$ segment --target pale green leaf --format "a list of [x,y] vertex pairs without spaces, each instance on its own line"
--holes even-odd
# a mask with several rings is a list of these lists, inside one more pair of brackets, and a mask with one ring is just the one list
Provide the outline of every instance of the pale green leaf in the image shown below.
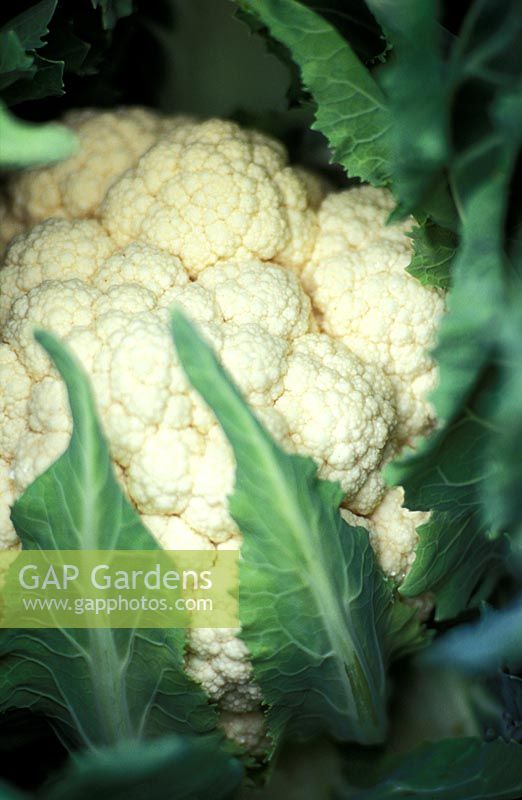
[[338,509],[342,496],[340,485],[317,479],[317,468],[311,459],[287,454],[277,446],[256,419],[207,346],[186,319],[178,311],[173,315],[172,330],[180,361],[192,383],[213,410],[233,448],[237,463],[236,484],[228,505],[244,536],[240,566],[240,612],[242,635],[253,657],[254,673],[269,707],[270,727],[276,741],[284,731],[301,739],[325,732],[339,739],[370,743],[382,741],[386,730],[386,668],[392,652],[411,649],[419,643],[420,631],[411,611],[399,603],[378,567],[365,529],[350,527],[343,522]]
[[26,122],[15,117],[0,102],[0,167],[4,169],[8,168],[36,166],[61,160],[70,156],[76,149],[77,141],[72,131],[64,126],[54,123],[41,125]]
[[[4,630],[0,637],[2,668],[0,675],[0,710],[28,708],[46,715],[65,744],[95,747],[175,731],[183,732],[210,730],[215,724],[215,716],[202,690],[189,680],[183,670],[184,631],[180,630],[100,629],[54,629]],[[106,441],[101,430],[88,380],[77,361],[52,334],[41,332],[36,337],[51,357],[66,384],[73,420],[73,430],[69,446],[63,455],[28,487],[12,508],[12,519],[24,549],[154,549],[158,546],[125,497],[114,475]]]

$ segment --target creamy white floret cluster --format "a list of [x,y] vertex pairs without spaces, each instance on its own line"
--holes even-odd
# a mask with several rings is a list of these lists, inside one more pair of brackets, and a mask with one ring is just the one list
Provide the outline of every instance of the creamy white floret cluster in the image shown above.
[[[320,180],[289,164],[283,146],[269,137],[221,120],[162,119],[138,108],[111,113],[81,112],[68,120],[80,137],[80,149],[68,162],[13,177],[4,198],[7,214],[0,226],[4,239],[19,231],[7,248],[0,276],[0,545],[17,546],[9,515],[9,504],[66,448],[71,427],[63,383],[31,335],[35,326],[56,332],[73,350],[89,374],[118,475],[131,501],[161,545],[173,549],[240,548],[242,535],[228,513],[226,500],[234,481],[234,457],[214,417],[192,389],[181,371],[167,326],[169,310],[175,302],[196,322],[264,425],[285,449],[314,457],[321,476],[341,482],[347,519],[366,525],[383,570],[400,581],[414,560],[418,526],[426,516],[403,509],[401,489],[385,492],[381,468],[400,449],[431,428],[434,419],[426,397],[437,376],[428,353],[444,306],[440,291],[422,286],[404,271],[411,256],[410,223],[392,227],[384,225],[393,203],[386,191],[364,186],[326,195]],[[248,652],[234,630],[195,630],[190,636],[186,670],[222,705],[224,729],[254,752],[263,738],[259,691],[253,682]]]

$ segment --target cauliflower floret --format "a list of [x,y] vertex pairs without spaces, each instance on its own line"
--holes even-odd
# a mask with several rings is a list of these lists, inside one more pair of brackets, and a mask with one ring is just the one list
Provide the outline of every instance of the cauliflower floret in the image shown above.
[[287,166],[285,150],[270,138],[241,128],[232,122],[212,120],[183,126],[164,137],[142,157],[136,167],[128,172],[110,189],[102,206],[102,222],[120,246],[140,239],[153,244],[180,258],[192,277],[219,260],[257,258],[263,261],[274,260],[287,265],[301,264],[313,247],[316,228],[316,216],[308,195],[307,184],[300,175]]
[[295,450],[313,457],[318,464],[320,476],[340,482],[348,501],[356,495],[380,464],[385,446],[395,427],[395,412],[390,384],[378,369],[368,368],[341,343],[323,334],[308,334],[297,339],[288,358],[288,366],[284,379],[284,390],[274,406],[286,419]]
[[0,458],[0,496],[1,500],[0,505],[0,549],[7,549],[17,545],[17,537],[10,519],[10,508],[16,498],[17,493],[12,476],[11,466],[4,459]]
[[237,743],[244,751],[249,753],[255,757],[262,757],[270,747],[271,743],[267,734],[266,721],[264,715],[258,711],[247,712],[240,715],[224,711],[221,716],[220,722],[221,726],[227,737]]
[[388,576],[399,582],[403,580],[413,564],[418,537],[417,528],[429,520],[430,512],[418,511],[411,511],[404,507],[404,490],[400,487],[395,487],[387,491],[379,504],[368,518],[360,516],[345,508],[341,508],[341,515],[350,526],[362,526],[368,530],[372,546],[383,570]]
[[190,429],[181,431],[161,428],[145,439],[142,447],[131,460],[127,473],[128,491],[140,510],[149,513],[180,514],[185,510],[189,498],[192,493],[195,472],[194,463],[196,456],[202,445],[201,439],[196,432]]
[[293,338],[310,331],[311,304],[309,299],[299,288],[299,283],[294,275],[275,266],[257,261],[222,263],[204,270],[199,276],[198,283],[213,292],[218,306],[225,321],[239,324],[255,322],[271,334],[286,338]]
[[153,534],[156,539],[163,548],[167,550],[210,550],[214,549],[212,544],[209,539],[199,534],[195,531],[180,517],[173,515],[156,515],[142,514],[142,521]]
[[30,429],[38,433],[68,431],[68,407],[67,396],[64,382],[57,375],[46,375],[43,379],[33,384],[27,404],[28,421]]
[[231,629],[205,629],[192,629],[189,634],[186,667],[188,674],[195,680],[203,685],[213,700],[218,700],[234,693],[239,693],[242,703],[233,702],[229,696],[229,705],[240,707],[245,711],[256,709],[262,699],[259,689],[253,682],[249,652],[243,641],[237,637],[238,631]]
[[235,466],[231,448],[220,427],[215,424],[204,434],[204,448],[194,463],[194,480],[192,493],[183,516],[193,529],[205,535],[215,544],[220,544],[234,536],[239,547],[239,531],[235,522],[229,515],[226,500],[233,490]]
[[5,247],[13,238],[24,230],[24,224],[15,216],[9,198],[5,192],[0,195],[0,255]]
[[[179,259],[151,245],[146,245],[140,242],[134,242],[122,250],[118,250],[111,258],[103,262],[103,269],[93,273],[92,282],[98,289],[107,289],[113,286],[120,287],[123,283],[135,284],[141,288],[146,287],[159,301],[175,286],[177,290],[188,285],[188,277]],[[96,266],[100,267],[100,260]]]
[[26,293],[48,280],[61,280],[68,273],[84,281],[89,282],[102,261],[114,251],[114,244],[99,224],[92,220],[79,220],[72,223],[55,218],[33,228],[25,236],[15,239],[7,250],[2,271],[2,280],[0,296],[0,325],[4,323],[14,300],[20,295]]
[[373,512],[370,518],[370,540],[382,567],[385,572],[399,582],[403,580],[413,564],[418,537],[417,528],[428,521],[431,513],[422,511],[411,511],[404,507],[404,490],[400,487],[395,487],[388,491],[381,502]]
[[0,388],[0,410],[0,458],[11,458],[15,451],[18,438],[27,427],[26,409],[31,387],[30,377],[14,350],[4,344],[0,344]]
[[273,336],[256,324],[246,324],[238,326],[230,324],[226,326],[226,332],[221,353],[222,364],[230,373],[236,375],[238,387],[253,407],[270,407],[283,392],[283,380],[288,367],[287,362],[288,343],[283,339]]
[[[70,431],[54,431],[46,433],[40,433],[29,430],[22,434],[18,440],[16,453],[12,462],[12,468],[17,495],[21,493],[63,453],[67,446],[70,436]],[[65,419],[64,427],[69,428],[70,424]]]
[[87,326],[92,322],[93,316],[92,306],[100,293],[81,280],[76,279],[65,281],[46,281],[26,294],[18,297],[13,304],[3,331],[4,341],[11,346],[33,379],[42,379],[49,371],[49,359],[42,349],[34,340],[33,335],[35,328],[45,328],[62,337],[66,336],[73,328]]
[[379,365],[389,377],[394,387],[398,417],[396,435],[397,445],[411,444],[416,437],[427,433],[433,422],[433,412],[426,398],[436,381],[436,371],[429,352],[433,345],[444,303],[442,292],[434,288],[424,286],[406,272],[411,256],[411,241],[405,234],[413,226],[411,221],[396,226],[386,226],[386,219],[393,207],[392,196],[385,190],[363,186],[327,196],[319,211],[319,232],[312,257],[302,272],[303,283],[313,302],[321,330],[341,340],[364,361]]
[[191,121],[188,117],[162,117],[150,110],[135,107],[104,111],[89,109],[68,112],[61,121],[74,131],[78,139],[78,148],[72,156],[50,167],[22,171],[10,177],[2,204],[5,210],[0,225],[0,242],[7,244],[13,235],[52,216],[69,219],[95,216],[101,202],[112,183],[137,162],[140,156],[164,134]]

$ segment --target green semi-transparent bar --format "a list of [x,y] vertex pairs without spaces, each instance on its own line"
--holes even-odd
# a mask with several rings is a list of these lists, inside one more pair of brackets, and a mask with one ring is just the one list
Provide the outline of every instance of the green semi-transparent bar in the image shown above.
[[146,550],[99,551],[75,550],[0,551],[0,628],[219,628],[238,627],[238,551]]

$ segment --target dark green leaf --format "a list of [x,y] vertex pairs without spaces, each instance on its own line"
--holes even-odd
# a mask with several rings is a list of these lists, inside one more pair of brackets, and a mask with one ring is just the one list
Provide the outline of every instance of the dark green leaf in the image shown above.
[[269,29],[272,36],[287,47],[300,68],[304,85],[311,93],[317,106],[314,127],[326,136],[332,149],[334,159],[344,166],[349,176],[358,177],[379,186],[388,181],[390,154],[388,136],[390,120],[382,92],[370,74],[336,30],[320,16],[294,0],[238,0],[241,7],[258,17]]
[[345,794],[346,800],[389,800],[397,798],[418,798],[450,800],[518,800],[522,792],[522,752],[520,745],[497,740],[486,744],[477,738],[462,738],[425,744],[410,753],[396,759],[388,774],[375,787],[365,791]]
[[512,739],[520,743],[522,740],[522,678],[516,675],[503,671],[500,674],[500,679],[501,695],[504,709],[503,720],[503,737],[509,740]]
[[287,454],[277,446],[256,419],[207,346],[184,317],[178,311],[173,315],[172,328],[179,358],[191,382],[216,415],[233,448],[237,464],[236,483],[229,510],[244,534],[240,572],[240,615],[243,636],[252,655],[255,675],[268,705],[272,732],[276,742],[285,730],[302,739],[325,731],[340,739],[369,743],[381,741],[386,730],[386,665],[392,652],[417,646],[421,634],[410,610],[398,603],[378,567],[365,529],[346,526],[337,510],[343,494],[338,485],[317,479],[317,468],[311,459]]
[[3,782],[0,782],[0,800],[29,800],[29,795],[23,793]]
[[454,262],[452,277],[453,284],[448,303],[448,313],[442,321],[435,355],[440,367],[439,384],[433,396],[433,401],[441,420],[451,420],[468,400],[492,352],[493,343],[503,306],[507,263],[503,249],[504,225],[509,184],[516,154],[513,143],[507,143],[495,135],[477,147],[464,154],[455,167],[454,182],[463,218],[461,246]]
[[[286,100],[290,108],[307,103],[307,94],[302,84],[300,71],[289,50],[281,42],[269,35],[267,29],[261,20],[253,13],[248,12],[243,8],[237,8],[235,18],[247,25],[251,32],[263,38],[267,52],[275,56],[282,66],[286,68],[288,76],[288,86],[286,90]],[[279,95],[281,87],[279,85],[277,95],[274,91],[273,103],[276,108],[281,104]],[[260,68],[253,73],[258,75],[260,83],[265,79],[266,70]],[[256,92],[256,99],[264,93],[260,86]],[[251,78],[248,83],[250,90],[252,86]]]
[[434,512],[429,521],[418,529],[420,539],[417,548],[415,561],[400,589],[402,596],[413,598],[428,592],[434,596],[436,605],[435,619],[439,620],[452,619],[462,611],[476,606],[489,595],[503,568],[503,540],[491,541],[486,535],[485,527],[481,522],[478,512],[457,515],[447,512]]
[[520,51],[518,46],[522,32],[522,20],[518,0],[476,0],[469,5],[458,35],[455,39],[449,62],[452,80],[456,83],[467,81],[480,82],[485,86],[504,89],[509,86],[512,80],[520,77]]
[[418,529],[420,537],[416,557],[411,570],[401,587],[401,593],[410,597],[429,591],[436,597],[436,619],[448,619],[468,608],[475,606],[489,594],[502,568],[502,557],[506,550],[506,543],[498,528],[486,523],[482,510],[483,496],[495,466],[485,458],[492,434],[490,419],[496,404],[496,383],[492,378],[484,383],[480,399],[457,420],[423,443],[417,452],[388,468],[387,477],[391,482],[404,486],[408,507],[416,509],[432,509],[432,514],[429,521]]
[[39,56],[35,51],[47,44],[44,40],[49,32],[48,25],[56,10],[57,0],[43,0],[7,22],[0,31],[0,87],[3,102],[9,105],[53,95],[63,94],[63,62],[55,61]]
[[384,62],[386,54],[390,51],[390,44],[383,35],[381,29],[364,0],[302,0],[303,4],[312,9],[326,19],[349,43],[364,64]]
[[481,410],[477,407],[469,409],[456,421],[420,444],[416,452],[396,462],[386,470],[386,477],[392,483],[405,486],[408,508],[443,511],[454,514],[473,513],[479,509],[483,492],[495,469],[485,458],[485,451],[490,442],[492,433],[489,420],[496,393],[492,391],[490,401]]
[[400,216],[404,216],[418,209],[424,202],[429,191],[438,179],[450,153],[448,85],[445,81],[444,68],[441,56],[442,35],[437,18],[437,0],[426,0],[420,4],[417,0],[367,0],[368,6],[380,24],[393,48],[393,56],[379,72],[380,80],[386,91],[392,122],[390,137],[393,154],[391,162],[392,187],[400,209]]
[[33,57],[27,54],[14,31],[0,31],[0,91],[22,77],[25,76],[29,77],[33,75],[36,70]]
[[[0,677],[0,711],[12,708],[30,708],[47,716],[65,743],[92,747],[174,731],[209,731],[215,724],[214,714],[201,690],[186,677],[183,668],[184,632],[180,630],[86,629],[56,629],[5,630],[0,637],[0,653],[3,659]],[[52,334],[40,332],[36,337],[48,353],[66,383],[73,420],[73,431],[68,449],[52,466],[32,483],[12,507],[12,519],[24,549],[155,549],[157,545],[125,497],[113,473],[107,445],[99,424],[88,379],[75,359]]]
[[[481,737],[487,728],[497,725],[502,711],[502,706],[480,680],[447,668],[429,667],[415,659],[401,665],[401,669],[396,671],[394,683],[394,693],[391,699],[391,727],[388,743],[388,753],[405,753],[417,747],[420,743],[430,741],[434,742],[449,738]],[[361,784],[362,789],[377,783],[377,778],[369,783]]]
[[57,0],[40,0],[40,1],[15,17],[2,27],[2,31],[13,31],[18,38],[22,47],[28,51],[38,49],[44,46],[44,38],[49,33],[48,26],[56,9]]
[[444,421],[453,418],[469,398],[484,367],[491,355],[497,333],[502,322],[508,266],[504,250],[504,230],[511,179],[522,137],[521,118],[522,99],[518,91],[521,67],[518,42],[522,24],[518,2],[511,0],[490,3],[481,1],[472,4],[450,57],[451,80],[454,87],[460,86],[461,94],[454,121],[456,140],[459,150],[450,164],[450,182],[461,218],[462,243],[453,267],[453,289],[449,298],[449,313],[442,323],[436,357],[440,365],[440,382],[433,399],[439,415]]
[[522,638],[520,633],[522,628],[522,601],[518,600],[515,604],[499,611],[489,610],[485,611],[479,623],[457,626],[436,641],[420,658],[428,664],[442,664],[472,673],[480,673],[493,674],[498,668],[507,667],[516,671],[522,664]]
[[76,757],[71,765],[50,787],[44,794],[42,800],[90,800],[94,797],[107,798],[114,800],[166,800],[171,797],[177,800],[202,800],[207,797],[213,800],[229,800],[242,779],[243,769],[239,761],[228,754],[217,737],[170,736],[151,742],[135,742],[120,743],[112,749],[103,749]]
[[450,285],[452,264],[455,256],[457,245],[457,238],[453,232],[429,221],[413,229],[411,236],[414,243],[414,251],[411,263],[408,267],[408,272],[415,277],[424,285],[433,286],[444,289],[448,289]]
[[115,26],[119,19],[130,15],[134,9],[134,0],[91,0],[92,7],[95,9],[100,8],[102,15],[103,27],[107,30],[111,30]]
[[12,105],[30,100],[35,100],[51,96],[58,96],[64,94],[63,83],[64,62],[60,61],[51,61],[36,55],[33,64],[35,72],[29,76],[25,74],[11,86],[7,87],[2,93],[3,99],[7,105]]
[[522,387],[522,293],[519,285],[514,285],[510,293],[510,302],[505,314],[501,331],[502,359],[499,367],[500,373],[499,402],[493,421],[494,429],[485,455],[492,468],[490,478],[484,487],[484,517],[490,525],[511,532],[513,550],[517,557],[517,562],[511,565],[520,569],[522,562],[522,494],[520,490],[522,483],[522,418],[521,409]]
[[46,51],[48,57],[63,61],[64,65],[64,71],[73,73],[79,75],[88,74],[93,71],[86,63],[91,49],[91,45],[77,36],[74,31],[71,20],[67,20],[61,26],[53,27],[52,36]]

